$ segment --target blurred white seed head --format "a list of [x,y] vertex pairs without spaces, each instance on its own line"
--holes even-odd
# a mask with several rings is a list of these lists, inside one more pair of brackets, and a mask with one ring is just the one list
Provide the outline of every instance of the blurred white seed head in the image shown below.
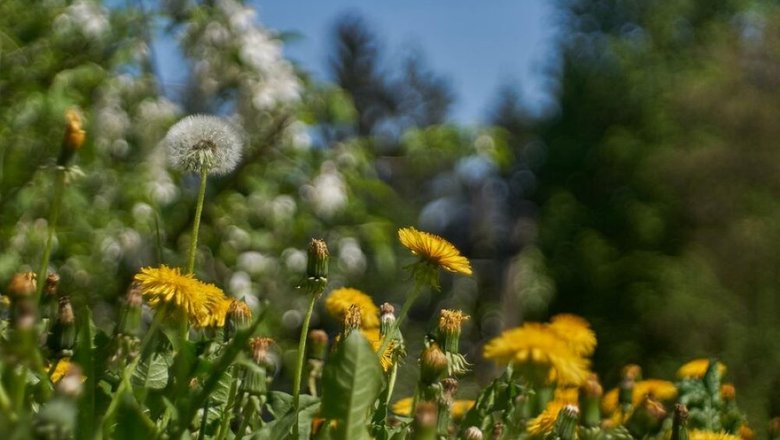
[[238,129],[229,122],[216,116],[200,115],[191,115],[181,120],[172,126],[163,141],[167,149],[170,163],[181,170],[199,172],[204,165],[208,167],[210,174],[226,174],[235,169],[241,157],[243,146],[243,138]]

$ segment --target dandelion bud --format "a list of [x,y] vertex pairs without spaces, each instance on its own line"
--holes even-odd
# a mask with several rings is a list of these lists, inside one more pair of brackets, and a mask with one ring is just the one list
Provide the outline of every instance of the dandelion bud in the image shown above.
[[76,334],[75,319],[71,303],[69,297],[64,296],[59,299],[59,306],[57,320],[52,329],[52,333],[49,339],[49,346],[52,351],[60,356],[71,356],[76,340]]
[[448,361],[445,354],[436,343],[432,343],[422,352],[420,360],[421,372],[421,381],[424,383],[429,385],[434,383],[447,371]]
[[492,438],[496,440],[502,438],[504,432],[505,426],[504,424],[500,422],[496,422],[493,426],[492,433]]
[[37,289],[36,274],[32,272],[25,272],[21,273],[17,273],[12,277],[7,290],[10,297],[15,300],[23,298],[28,298],[34,295]]
[[308,344],[309,355],[309,359],[323,360],[327,351],[328,341],[328,336],[325,331],[316,329],[309,332],[308,336],[309,346]]
[[731,401],[735,399],[736,390],[733,384],[729,383],[721,384],[720,393],[722,398],[726,401]]
[[624,376],[619,385],[619,394],[618,394],[620,406],[625,409],[630,407],[633,402],[633,393],[635,385],[634,379],[630,376]]
[[388,327],[394,323],[396,319],[394,312],[395,312],[395,307],[391,304],[386,302],[381,305],[380,310],[380,323],[381,321],[380,327]]
[[687,424],[688,414],[688,408],[683,404],[679,403],[675,405],[672,429],[671,440],[688,440]]
[[667,413],[662,404],[648,395],[643,400],[632,413],[629,420],[625,424],[630,433],[640,438],[647,433],[654,433],[658,432],[664,419],[666,418]]
[[57,163],[58,165],[62,166],[66,165],[75,152],[81,149],[86,137],[86,133],[83,129],[81,116],[75,108],[72,108],[67,111],[65,115],[66,121],[65,133],[62,145],[61,153]]
[[455,353],[459,353],[459,341],[461,330],[462,322],[469,319],[469,316],[463,313],[459,310],[451,310],[443,309],[440,313],[440,317],[438,323],[438,330],[443,339],[444,350],[448,352]]
[[240,300],[235,299],[231,300],[226,314],[225,327],[225,340],[229,339],[235,336],[236,332],[242,330],[247,329],[251,324],[253,316],[252,311],[243,299]]
[[583,411],[582,424],[587,427],[598,427],[601,421],[600,402],[604,390],[598,380],[598,376],[592,372],[579,389],[579,404]]
[[435,440],[438,415],[438,409],[435,403],[428,401],[421,401],[416,404],[414,419],[413,434],[412,439],[417,440]]
[[754,440],[755,438],[755,433],[748,425],[743,423],[739,428],[737,435],[743,440]]
[[312,239],[308,248],[307,277],[315,279],[327,279],[328,275],[328,267],[329,253],[326,243],[320,239]]
[[483,434],[481,430],[477,427],[475,426],[471,426],[465,430],[464,433],[464,439],[467,440],[483,440]]
[[272,372],[275,367],[275,363],[270,355],[269,349],[274,343],[273,339],[266,337],[255,337],[250,340],[250,347],[253,361],[257,364],[271,369]]
[[459,381],[455,378],[450,377],[444,379],[441,381],[442,389],[442,398],[450,404],[454,401],[454,397],[457,392],[459,388]]
[[577,422],[579,415],[579,409],[574,405],[565,405],[558,414],[554,427],[554,431],[561,440],[574,440],[576,434]]
[[628,378],[637,381],[642,380],[642,370],[640,366],[636,364],[629,364],[623,367],[621,376],[624,378]]
[[134,282],[129,287],[126,295],[122,312],[117,330],[118,334],[126,335],[139,336],[141,332],[142,310],[142,291],[139,284]]
[[270,352],[270,347],[275,343],[271,338],[263,337],[255,337],[250,340],[250,347],[253,361],[257,364],[258,368],[244,368],[244,376],[242,382],[242,390],[252,395],[258,396],[267,393],[268,385],[276,367],[276,363],[274,358]]
[[56,273],[50,273],[47,277],[44,288],[44,293],[48,296],[56,296],[58,288],[60,279],[60,276]]
[[199,115],[192,115],[181,120],[170,128],[163,142],[167,148],[170,163],[175,167],[185,171],[200,172],[205,166],[210,174],[226,174],[234,170],[238,164],[242,153],[243,139],[236,127],[224,119],[215,116]]

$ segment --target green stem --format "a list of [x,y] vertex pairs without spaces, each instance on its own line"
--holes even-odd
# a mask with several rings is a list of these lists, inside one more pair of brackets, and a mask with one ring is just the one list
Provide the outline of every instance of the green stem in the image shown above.
[[295,422],[293,428],[293,438],[298,439],[298,424],[299,402],[300,390],[303,371],[303,367],[305,356],[305,352],[309,326],[314,306],[319,294],[312,294],[309,304],[307,312],[304,319],[299,342],[296,368],[293,387],[293,409],[295,413]]
[[205,438],[205,429],[208,419],[209,401],[208,397],[205,401],[203,408],[203,416],[202,414],[201,422],[197,439],[202,440]]
[[215,440],[224,440],[227,436],[229,422],[232,412],[236,397],[238,385],[238,374],[239,370],[238,365],[232,365],[232,379],[227,401],[224,408],[218,433]]
[[198,238],[200,223],[205,197],[206,187],[208,172],[208,168],[205,164],[201,169],[200,178],[200,186],[196,204],[196,208],[191,237],[191,239],[186,273],[193,273],[194,269]]
[[37,286],[36,291],[35,304],[39,303],[48,273],[48,267],[51,254],[56,226],[61,208],[65,184],[66,172],[65,168],[58,168],[50,214],[47,226],[47,240],[41,260],[37,277]]
[[239,440],[243,438],[252,416],[253,415],[251,399],[248,399],[243,411],[242,415],[242,419],[238,430],[236,434],[236,439]]

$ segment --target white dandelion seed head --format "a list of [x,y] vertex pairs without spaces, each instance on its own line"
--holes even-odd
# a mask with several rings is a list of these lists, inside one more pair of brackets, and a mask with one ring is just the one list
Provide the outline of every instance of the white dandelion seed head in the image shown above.
[[191,115],[179,121],[170,128],[163,142],[167,149],[170,163],[175,167],[188,171],[199,172],[203,166],[207,166],[210,174],[226,174],[235,169],[241,157],[243,145],[243,136],[233,124],[219,117],[204,115]]

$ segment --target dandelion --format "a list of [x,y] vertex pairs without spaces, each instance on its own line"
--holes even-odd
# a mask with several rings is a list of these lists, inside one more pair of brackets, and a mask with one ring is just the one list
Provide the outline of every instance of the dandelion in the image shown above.
[[339,320],[343,321],[350,306],[355,305],[360,309],[363,329],[378,329],[380,324],[379,317],[379,308],[373,301],[370,296],[357,289],[351,288],[342,288],[332,291],[325,301],[326,309],[330,315]]
[[[677,389],[673,382],[657,379],[647,379],[635,383],[632,394],[632,406],[636,407],[648,396],[659,401],[672,401],[677,395]],[[619,388],[614,388],[605,394],[602,400],[602,411],[608,415],[616,412],[619,407]]]
[[519,368],[538,384],[553,381],[560,385],[570,385],[579,386],[588,376],[588,361],[572,350],[568,343],[546,325],[537,323],[527,323],[520,327],[508,330],[487,343],[484,349],[484,357],[505,364],[512,364]]
[[[385,372],[389,371],[395,363],[395,354],[397,343],[394,341],[389,344],[379,356],[380,364]],[[379,329],[377,328],[364,329],[360,331],[369,342],[375,351],[379,350],[382,340]]]
[[157,268],[148,267],[141,270],[134,278],[151,306],[158,309],[165,305],[171,305],[180,311],[192,322],[198,326],[206,326],[212,318],[213,307],[224,295],[220,289],[213,285],[199,282],[192,274],[182,274],[178,268],[170,268],[163,265]]
[[473,408],[475,404],[475,400],[457,400],[452,403],[451,409],[451,414],[453,419],[457,420],[461,419]]
[[167,149],[170,163],[175,167],[185,171],[198,172],[205,168],[212,174],[226,174],[234,170],[241,157],[243,145],[242,137],[234,126],[225,120],[216,116],[200,115],[191,115],[179,121],[170,128],[163,142]]
[[736,435],[730,434],[726,432],[716,432],[700,430],[691,430],[688,435],[689,440],[742,440],[742,438]]
[[581,356],[588,356],[592,355],[597,344],[596,336],[589,324],[586,320],[578,316],[571,314],[560,314],[552,317],[549,325],[552,330],[559,334],[561,338],[566,340],[574,352]]
[[436,235],[418,230],[412,227],[402,228],[397,232],[401,243],[424,262],[435,267],[439,267],[451,272],[470,276],[472,272],[470,264],[467,258],[461,255],[459,250],[452,244],[448,241]]
[[[682,379],[700,379],[704,377],[710,365],[711,361],[708,359],[701,358],[703,359],[696,359],[689,362],[680,367],[677,372],[677,376]],[[717,362],[718,374],[723,377],[727,369],[724,363]]]
[[411,414],[412,406],[415,400],[411,397],[407,397],[399,400],[394,403],[391,408],[392,412],[397,415],[404,416],[408,416]]
[[441,337],[440,343],[443,347],[448,360],[448,374],[451,376],[465,374],[468,370],[469,364],[459,352],[459,341],[462,322],[469,318],[469,316],[458,310],[441,309],[438,325],[438,331]]
[[559,414],[563,408],[571,404],[564,401],[552,400],[547,405],[542,413],[528,421],[526,429],[531,436],[538,437],[550,433],[554,427]]
[[[217,327],[219,328],[224,327],[229,308],[234,300],[224,297],[217,297],[217,299],[213,302],[207,315],[205,315],[205,319],[198,322],[198,327]],[[210,294],[217,293],[215,292]]]

